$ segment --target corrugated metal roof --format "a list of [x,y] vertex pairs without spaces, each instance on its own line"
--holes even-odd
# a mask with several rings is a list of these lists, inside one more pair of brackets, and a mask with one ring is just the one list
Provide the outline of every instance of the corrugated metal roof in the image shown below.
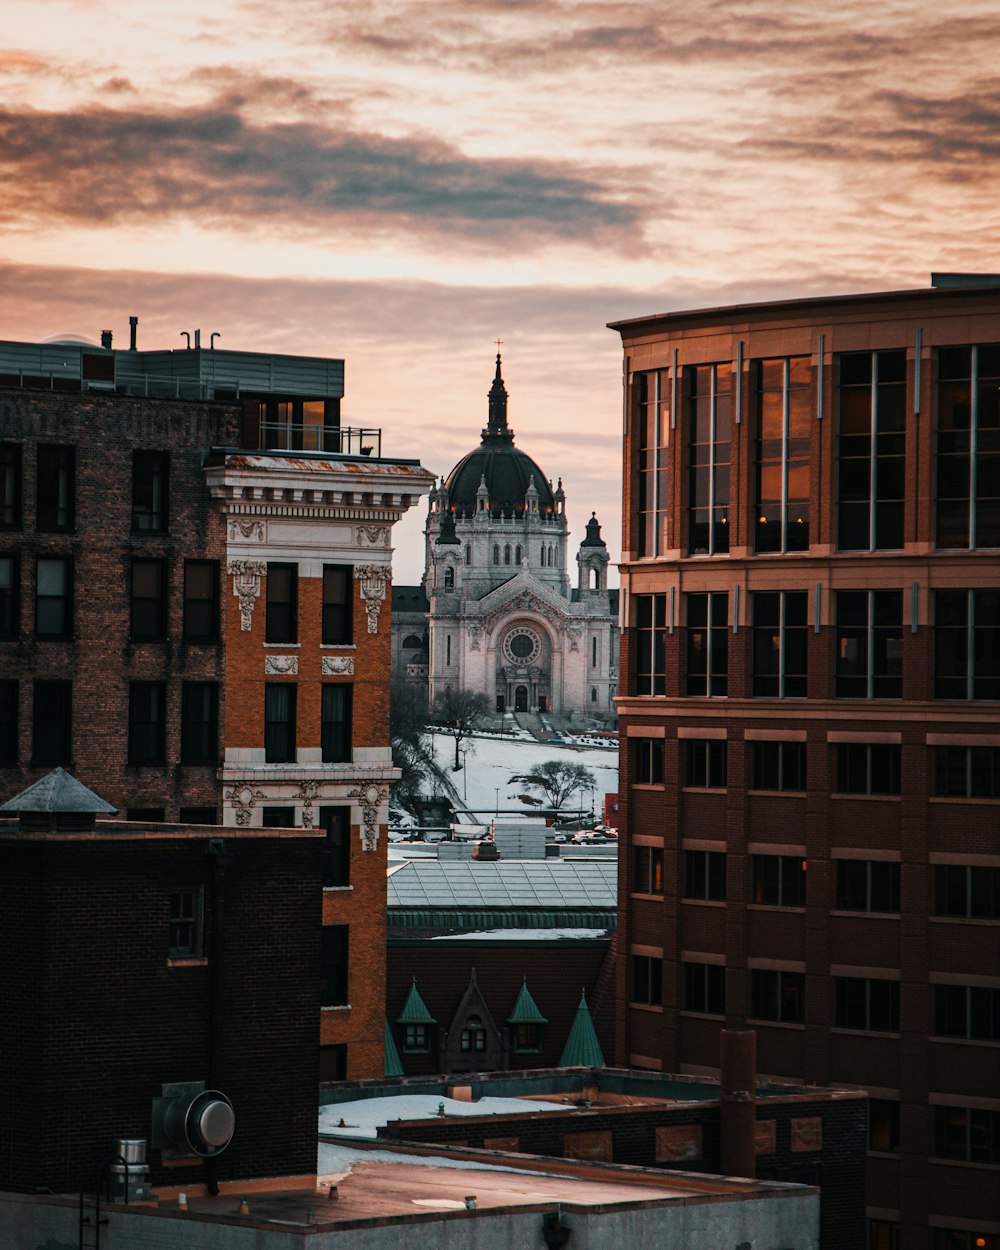
[[617,905],[617,861],[505,861],[489,862],[416,860],[408,862],[388,878],[388,909],[473,909],[536,908],[548,911],[599,909],[615,909]]

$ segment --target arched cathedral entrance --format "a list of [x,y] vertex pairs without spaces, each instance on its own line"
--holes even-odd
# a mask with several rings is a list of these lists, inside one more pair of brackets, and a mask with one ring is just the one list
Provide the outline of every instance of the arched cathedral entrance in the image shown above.
[[517,685],[515,689],[515,697],[514,708],[515,712],[526,712],[528,709],[528,690],[526,686],[522,685]]
[[531,712],[544,710],[552,706],[551,693],[551,647],[546,631],[532,623],[521,621],[509,625],[502,633],[496,656],[496,688],[497,706],[511,707],[516,712]]

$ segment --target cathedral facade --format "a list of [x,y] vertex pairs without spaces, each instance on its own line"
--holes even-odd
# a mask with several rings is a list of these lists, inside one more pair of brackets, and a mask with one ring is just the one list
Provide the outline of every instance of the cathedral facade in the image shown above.
[[498,355],[489,399],[488,422],[480,441],[431,492],[425,534],[425,571],[421,587],[395,587],[393,600],[394,672],[416,682],[426,681],[430,701],[447,687],[482,692],[496,710],[588,715],[604,721],[614,715],[618,665],[617,591],[607,589],[609,554],[594,515],[576,554],[576,587],[571,586],[565,494],[560,479],[555,489],[534,460],[516,446],[507,418],[508,397]]

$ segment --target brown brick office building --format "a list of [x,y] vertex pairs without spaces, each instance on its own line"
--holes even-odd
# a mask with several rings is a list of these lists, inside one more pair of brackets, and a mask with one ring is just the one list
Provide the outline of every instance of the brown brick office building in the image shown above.
[[819,1083],[857,1083],[872,1095],[867,1198],[873,1248],[956,1250],[1000,1244],[1000,286],[945,278],[924,290],[681,312],[618,323],[626,364],[621,736],[623,744],[617,1062],[667,1070],[715,1072],[721,1023],[755,1026],[761,1072]]
[[327,1079],[381,1075],[384,1034],[385,842],[388,787],[394,776],[388,737],[391,527],[434,481],[417,463],[383,456],[381,431],[342,425],[343,361],[219,350],[123,351],[74,343],[0,343],[0,791],[9,796],[61,764],[132,820],[326,829],[328,841],[324,875],[322,1074]]

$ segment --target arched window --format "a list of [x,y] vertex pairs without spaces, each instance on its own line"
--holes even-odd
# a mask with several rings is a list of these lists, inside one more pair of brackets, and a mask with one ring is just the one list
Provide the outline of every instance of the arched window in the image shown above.
[[504,565],[510,565],[511,561],[511,549],[509,544],[506,544],[504,548]]
[[554,547],[550,544],[548,551],[548,562],[550,567],[554,567],[554,553],[555,555]]
[[520,566],[522,559],[522,549],[521,545],[516,545],[515,563]]
[[596,703],[598,696],[596,688],[591,688],[591,702]]
[[405,649],[415,648],[418,649],[424,646],[424,640],[419,636],[415,634],[410,634],[403,639],[402,646]]
[[540,552],[540,562],[543,568],[546,564],[546,549],[543,543]]
[[453,566],[449,565],[445,567],[444,578],[444,585],[445,589],[454,589],[455,581],[455,571]]
[[590,572],[590,589],[595,590],[599,589],[599,583],[598,572],[595,567],[591,567]]
[[494,545],[493,550],[493,561],[494,565],[498,565],[500,562],[500,552],[499,545]]
[[471,545],[466,545],[465,552],[465,561],[466,565],[471,565],[472,561],[471,556]]

